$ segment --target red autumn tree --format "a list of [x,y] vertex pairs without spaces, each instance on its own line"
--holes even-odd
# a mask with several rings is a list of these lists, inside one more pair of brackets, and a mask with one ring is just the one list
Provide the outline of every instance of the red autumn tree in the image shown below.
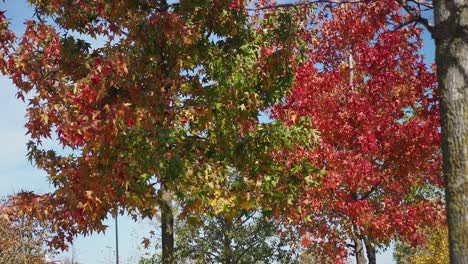
[[422,45],[421,29],[415,26],[399,28],[407,20],[396,1],[378,1],[370,3],[334,6],[326,5],[315,17],[317,25],[316,36],[312,41],[309,61],[296,71],[296,84],[285,105],[275,109],[274,114],[289,123],[294,123],[300,116],[312,117],[314,128],[320,131],[321,138],[319,148],[307,152],[299,151],[295,154],[299,157],[307,156],[314,165],[325,170],[317,186],[308,188],[303,194],[295,209],[287,211],[291,219],[296,220],[305,236],[303,244],[316,247],[333,262],[345,260],[352,247],[358,263],[365,263],[363,248],[365,244],[370,263],[375,263],[375,246],[387,246],[395,236],[417,244],[422,244],[421,227],[435,225],[443,222],[443,206],[437,190],[442,187],[441,162],[438,93],[435,74],[427,68],[419,52]]

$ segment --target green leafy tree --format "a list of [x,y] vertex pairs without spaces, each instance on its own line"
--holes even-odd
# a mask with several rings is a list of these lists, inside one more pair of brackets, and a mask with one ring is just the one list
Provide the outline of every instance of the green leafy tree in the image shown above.
[[[210,216],[206,214],[196,221],[183,221],[178,224],[175,230],[176,238],[176,257],[177,263],[215,263],[232,264],[236,263],[240,264],[257,263],[296,263],[295,253],[291,248],[290,239],[286,236],[280,235],[281,227],[280,223],[276,221],[267,219],[257,212],[240,214],[234,217],[228,217],[224,215]],[[160,255],[156,255],[151,258],[141,259],[140,263],[160,263]]]
[[200,263],[217,263],[232,264],[237,263],[241,264],[254,263],[292,263],[293,253],[288,247],[288,239],[279,235],[280,227],[278,223],[266,219],[254,212],[247,215],[230,218],[221,215],[213,217],[205,216],[202,217],[203,225],[197,226],[186,223],[178,228],[177,237],[177,244],[178,256],[187,263],[193,262]]

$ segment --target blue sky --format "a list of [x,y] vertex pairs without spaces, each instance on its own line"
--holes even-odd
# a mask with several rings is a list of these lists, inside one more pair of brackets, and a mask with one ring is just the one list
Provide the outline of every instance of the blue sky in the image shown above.
[[[11,194],[21,190],[30,190],[41,193],[50,191],[51,187],[47,181],[45,173],[33,167],[26,159],[26,143],[28,139],[24,129],[26,104],[15,98],[16,89],[9,80],[0,75],[0,183],[0,196]],[[111,218],[107,224],[109,228],[106,235],[93,235],[89,237],[79,237],[74,244],[76,260],[84,264],[112,263],[115,241],[114,222]],[[148,233],[152,226],[148,223],[136,223],[127,217],[119,217],[119,235],[121,263],[137,263],[139,256],[145,252],[138,249],[142,237]],[[33,11],[24,0],[7,1],[6,3],[0,2],[0,10],[7,10],[6,16],[11,20],[12,29],[19,35],[24,30],[23,20],[32,18]],[[427,33],[424,37],[426,45],[422,52],[426,57],[426,62],[431,63],[434,59],[434,45]],[[394,263],[392,259],[392,249],[378,255],[378,263],[387,264]],[[59,260],[71,256],[71,252],[67,252],[55,257]]]

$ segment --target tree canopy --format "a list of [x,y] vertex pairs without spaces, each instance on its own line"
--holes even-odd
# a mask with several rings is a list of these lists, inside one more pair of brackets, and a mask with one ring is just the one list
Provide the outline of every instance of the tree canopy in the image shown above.
[[[300,58],[301,42],[297,36],[302,34],[304,27],[301,19],[308,10],[272,10],[252,14],[238,7],[244,5],[244,1],[180,1],[174,4],[163,1],[58,1],[30,1],[36,12],[36,20],[27,21],[25,33],[17,38],[9,29],[5,13],[0,14],[2,59],[1,68],[3,73],[10,77],[18,88],[18,98],[29,101],[26,126],[31,139],[28,145],[30,160],[47,173],[56,191],[42,195],[23,196],[17,207],[57,222],[55,246],[64,246],[65,239],[71,241],[74,235],[106,230],[103,222],[109,212],[116,214],[125,210],[136,216],[153,217],[161,198],[158,188],[165,185],[193,213],[209,207],[216,212],[254,208],[264,204],[265,210],[274,211],[286,204],[303,185],[296,173],[272,157],[295,145],[310,147],[314,141],[314,131],[302,126],[284,126],[281,122],[259,123],[261,112],[279,102],[285,95],[294,78],[294,68]],[[48,138],[56,139],[67,153],[42,148],[41,143]],[[89,36],[104,42],[100,47],[93,46],[79,36]],[[231,177],[233,170],[239,177]],[[302,163],[289,165],[302,167]],[[223,188],[228,181],[230,188]]]
[[34,264],[45,264],[47,255],[55,252],[47,248],[47,241],[52,234],[50,232],[50,226],[43,222],[39,221],[27,214],[16,214],[13,217],[9,212],[12,200],[8,198],[1,198],[0,203],[0,263]]
[[[13,200],[17,215],[31,214],[41,221],[53,221],[53,246],[62,248],[77,235],[106,230],[103,221],[109,214],[128,212],[133,216],[154,217],[158,211],[169,215],[172,199],[176,199],[183,208],[182,217],[198,217],[208,211],[213,215],[224,215],[230,221],[238,211],[260,210],[268,216],[285,217],[304,236],[303,243],[332,261],[341,261],[352,252],[360,263],[364,246],[371,264],[375,259],[375,247],[385,247],[395,237],[417,244],[423,243],[425,230],[444,222],[442,195],[446,196],[451,260],[455,264],[468,262],[466,187],[466,114],[468,58],[466,17],[468,6],[457,0],[437,1],[302,1],[277,4],[273,1],[184,0],[173,2],[162,0],[119,1],[101,0],[29,0],[35,11],[34,18],[26,23],[25,33],[16,35],[9,29],[8,13],[0,12],[0,71],[18,87],[17,97],[28,102],[26,129],[31,138],[28,157],[38,167],[46,171],[55,191],[44,194],[24,193]],[[423,26],[436,40],[436,69],[426,66],[420,53]],[[64,152],[45,148],[42,142],[55,139]],[[432,8],[434,12],[434,26],[424,15]],[[262,115],[269,115],[273,120],[261,123]],[[172,225],[172,215],[162,226]],[[102,44],[88,43],[89,37]]]
[[323,169],[324,175],[319,174],[318,185],[309,185],[304,191],[298,204],[285,213],[298,223],[306,237],[303,243],[315,247],[331,258],[346,259],[349,251],[356,255],[364,239],[368,253],[375,250],[375,246],[387,246],[397,235],[414,243],[421,243],[423,227],[438,225],[444,220],[443,213],[441,160],[438,94],[435,73],[426,66],[419,52],[422,45],[421,30],[418,26],[401,28],[397,26],[405,19],[398,3],[381,1],[371,5],[365,4],[326,6],[316,14],[317,33],[312,40],[309,61],[297,69],[295,86],[285,105],[276,108],[276,115],[289,124],[304,116],[310,117],[313,121],[313,127],[320,131],[320,139],[318,148],[297,151],[296,157],[307,157],[315,167]]

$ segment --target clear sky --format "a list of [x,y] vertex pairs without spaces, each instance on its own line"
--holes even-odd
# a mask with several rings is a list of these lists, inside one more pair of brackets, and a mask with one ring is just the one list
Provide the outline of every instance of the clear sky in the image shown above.
[[[16,90],[11,81],[0,75],[0,196],[11,194],[21,190],[30,190],[40,193],[51,191],[51,187],[47,181],[45,173],[33,167],[26,159],[26,143],[28,139],[24,129],[26,104],[14,98]],[[114,221],[110,219],[107,224],[109,228],[105,235],[93,235],[89,237],[79,237],[74,244],[76,260],[83,264],[113,263],[114,258],[112,255],[115,249]],[[119,217],[119,247],[121,263],[137,263],[139,256],[145,252],[139,249],[142,236],[147,235],[151,228],[149,223],[135,223],[127,217]],[[17,34],[21,34],[24,29],[23,20],[32,18],[33,10],[26,4],[25,0],[7,0],[5,4],[0,0],[0,10],[7,10],[6,16],[10,19],[12,28]],[[429,64],[434,60],[434,44],[426,33],[425,38],[426,47],[422,50]],[[395,263],[392,259],[392,248],[379,254],[377,262],[383,264]],[[71,251],[55,257],[61,259],[71,256]]]

